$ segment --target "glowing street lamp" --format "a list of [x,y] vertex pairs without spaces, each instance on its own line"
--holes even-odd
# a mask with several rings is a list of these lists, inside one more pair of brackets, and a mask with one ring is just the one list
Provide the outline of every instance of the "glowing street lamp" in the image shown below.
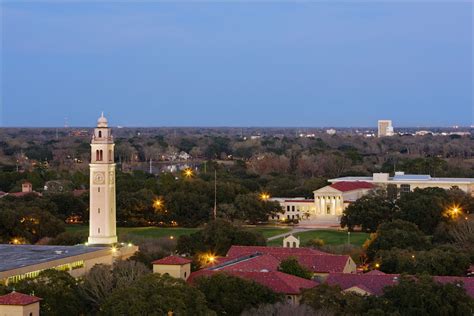
[[155,209],[159,209],[164,206],[162,205],[164,204],[162,199],[161,198],[157,198],[159,199],[154,200],[153,205]]
[[455,205],[453,206],[447,210],[448,215],[449,215],[453,218],[457,218],[462,213],[462,209],[457,205]]
[[191,178],[194,174],[193,170],[190,168],[186,168],[184,171],[184,176],[187,178]]
[[270,195],[269,194],[264,192],[265,193],[261,193],[260,196],[259,196],[262,201],[267,201],[270,197]]

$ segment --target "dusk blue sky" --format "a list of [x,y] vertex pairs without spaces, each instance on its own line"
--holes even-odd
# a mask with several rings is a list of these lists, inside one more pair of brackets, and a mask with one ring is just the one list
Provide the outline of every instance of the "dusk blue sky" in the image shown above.
[[1,126],[63,126],[66,117],[70,126],[93,126],[102,109],[113,126],[280,126],[313,127],[375,126],[377,119],[392,119],[395,126],[432,126],[471,125],[473,121],[473,21],[473,4],[468,2],[393,2],[389,1],[341,2],[230,1],[166,2],[57,1],[2,1]]

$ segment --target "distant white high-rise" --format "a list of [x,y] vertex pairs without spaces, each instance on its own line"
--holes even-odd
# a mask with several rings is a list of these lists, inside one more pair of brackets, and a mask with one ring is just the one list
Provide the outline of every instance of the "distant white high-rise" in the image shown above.
[[379,120],[378,123],[378,137],[392,136],[394,135],[394,131],[391,120]]
[[88,243],[94,245],[111,245],[117,242],[116,229],[115,169],[114,156],[114,143],[110,128],[108,128],[108,121],[102,114],[98,120],[91,143],[90,183],[90,213],[89,234]]

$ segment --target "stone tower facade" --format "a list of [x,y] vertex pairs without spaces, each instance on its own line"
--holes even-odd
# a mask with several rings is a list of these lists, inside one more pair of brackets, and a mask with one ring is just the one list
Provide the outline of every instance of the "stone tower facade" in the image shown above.
[[91,143],[90,183],[90,213],[89,234],[88,243],[92,245],[111,245],[117,242],[116,227],[115,173],[114,152],[114,141],[107,120],[102,114],[98,120]]

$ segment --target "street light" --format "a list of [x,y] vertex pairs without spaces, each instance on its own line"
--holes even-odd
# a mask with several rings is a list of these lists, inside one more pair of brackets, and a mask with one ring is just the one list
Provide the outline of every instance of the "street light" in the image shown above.
[[154,200],[153,205],[155,209],[160,209],[163,205],[164,204],[162,199],[160,198],[158,198]]
[[187,178],[191,178],[194,174],[193,170],[190,168],[186,168],[184,171],[184,176]]
[[270,197],[271,196],[267,193],[264,192],[260,194],[260,199],[263,201],[267,201]]
[[454,205],[450,208],[449,208],[447,212],[452,218],[456,218],[462,213],[462,209],[457,205]]

